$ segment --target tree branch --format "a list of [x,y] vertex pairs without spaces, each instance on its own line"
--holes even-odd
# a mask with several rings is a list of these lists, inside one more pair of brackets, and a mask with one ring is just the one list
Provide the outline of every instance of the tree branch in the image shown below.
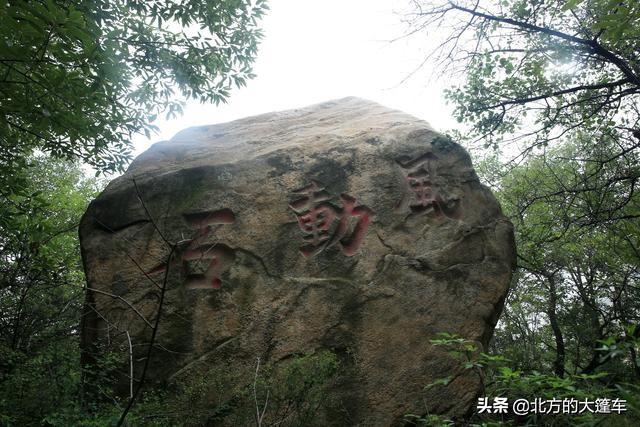
[[492,15],[461,6],[449,0],[449,4],[452,9],[467,13],[493,22],[497,22],[513,26],[531,31],[548,35],[562,39],[569,42],[581,45],[586,46],[597,55],[605,59],[616,66],[626,77],[629,81],[636,85],[640,85],[640,77],[635,74],[629,65],[625,61],[606,49],[598,43],[597,38],[591,39],[585,39],[568,34],[549,28],[542,27],[531,23],[519,21],[509,18]]
[[511,105],[520,105],[552,97],[555,97],[582,91],[589,90],[596,90],[617,87],[629,83],[629,80],[625,78],[614,82],[589,85],[582,85],[557,91],[545,94],[527,98],[519,98],[511,100],[506,100],[496,104],[477,109],[470,109],[470,111],[478,112]]

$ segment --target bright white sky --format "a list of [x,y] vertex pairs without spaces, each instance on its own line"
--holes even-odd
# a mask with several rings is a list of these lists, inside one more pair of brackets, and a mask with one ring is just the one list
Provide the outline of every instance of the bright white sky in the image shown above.
[[436,130],[444,131],[455,126],[450,107],[445,104],[442,94],[445,87],[451,83],[447,78],[431,78],[431,69],[428,65],[402,84],[402,80],[418,67],[433,46],[427,35],[423,34],[392,42],[408,29],[401,21],[401,12],[407,8],[408,0],[270,0],[270,11],[261,24],[265,35],[261,44],[254,70],[258,77],[249,81],[247,87],[233,91],[228,104],[219,106],[188,103],[183,116],[167,121],[159,120],[155,123],[160,129],[160,134],[152,136],[151,140],[141,136],[135,139],[136,155],[147,149],[154,142],[169,139],[179,131],[188,127],[225,122],[244,117],[268,112],[302,107],[316,103],[348,96],[356,96],[372,100],[389,107],[401,110],[428,121]]

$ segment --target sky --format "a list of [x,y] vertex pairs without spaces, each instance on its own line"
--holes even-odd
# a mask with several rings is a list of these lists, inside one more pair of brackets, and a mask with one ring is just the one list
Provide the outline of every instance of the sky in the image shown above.
[[421,34],[393,41],[406,33],[408,26],[402,22],[403,12],[408,11],[408,0],[315,0],[270,0],[270,10],[262,22],[264,35],[254,67],[255,78],[249,81],[246,87],[232,91],[228,104],[218,106],[189,102],[182,116],[168,121],[160,119],[155,122],[161,131],[148,139],[142,135],[134,139],[135,155],[139,154],[156,142],[169,139],[179,131],[189,127],[220,123],[258,114],[301,107],[347,96],[356,96],[374,101],[391,108],[399,109],[427,121],[437,130],[443,131],[455,127],[451,108],[443,100],[443,89],[450,84],[449,76],[441,77],[434,75],[428,64],[410,77],[433,47],[428,34]]

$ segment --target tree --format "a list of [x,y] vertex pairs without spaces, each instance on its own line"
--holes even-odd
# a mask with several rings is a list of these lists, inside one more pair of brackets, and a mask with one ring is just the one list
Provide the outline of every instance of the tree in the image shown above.
[[614,138],[618,145],[616,153],[622,154],[640,147],[640,61],[638,46],[640,35],[640,3],[629,0],[463,0],[427,1],[415,0],[410,22],[414,31],[432,28],[438,23],[438,31],[448,27],[442,42],[433,54],[443,66],[456,68],[464,73],[462,86],[448,90],[446,97],[454,103],[457,120],[471,125],[471,138],[480,138],[486,146],[495,146],[524,139],[527,145],[521,148],[521,154],[561,139],[569,139],[579,132],[592,135],[594,145],[602,138]]
[[253,76],[251,68],[262,34],[256,25],[267,9],[265,0],[182,1],[148,0],[33,0],[23,1],[7,0],[0,3],[0,173],[3,177],[2,194],[6,197],[12,187],[5,178],[24,166],[27,156],[37,150],[59,157],[79,158],[100,171],[122,171],[131,158],[131,137],[140,131],[147,134],[156,128],[150,123],[161,113],[172,116],[181,111],[181,103],[177,96],[218,103],[227,101],[232,86],[242,86]]
[[[497,335],[497,347],[511,356],[519,368],[553,371],[559,378],[567,374],[591,374],[604,364],[610,362],[602,351],[602,341],[611,336],[624,342],[629,328],[635,331],[640,320],[640,254],[638,250],[640,226],[637,221],[625,219],[640,211],[640,198],[632,193],[629,200],[617,200],[621,194],[613,177],[617,175],[615,162],[584,164],[576,159],[581,153],[597,159],[598,153],[584,151],[586,147],[576,144],[566,144],[549,151],[546,155],[536,156],[512,170],[502,181],[498,195],[503,207],[516,226],[520,272],[519,279],[512,289]],[[619,378],[640,378],[636,344],[625,348],[623,357],[606,367],[616,371]],[[605,147],[595,147],[604,158],[608,155]]]
[[26,196],[12,195],[0,207],[0,397],[0,425],[43,425],[44,419],[62,411],[74,409],[80,389],[79,324],[84,298],[84,282],[77,231],[80,217],[98,190],[97,183],[83,177],[84,173],[78,165],[64,161],[54,161],[43,156],[29,160],[34,166],[21,170],[22,180],[28,184],[22,189]]

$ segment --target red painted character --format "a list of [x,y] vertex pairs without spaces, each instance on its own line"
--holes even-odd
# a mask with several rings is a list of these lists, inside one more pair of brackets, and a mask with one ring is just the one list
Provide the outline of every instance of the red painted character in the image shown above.
[[[184,269],[186,269],[188,261],[211,260],[203,274],[188,274],[185,286],[189,289],[219,289],[221,285],[220,275],[232,266],[234,259],[234,251],[225,244],[204,244],[211,233],[214,225],[225,224],[231,224],[235,222],[235,216],[231,210],[225,209],[216,211],[192,214],[185,214],[184,218],[191,227],[197,229],[195,236],[187,242],[188,244],[181,254]],[[150,270],[147,274],[155,274],[166,271],[166,262]]]
[[405,178],[411,192],[399,205],[408,206],[412,216],[424,213],[431,213],[437,216],[444,216],[455,217],[454,212],[446,204],[437,190],[433,181],[435,177],[435,162],[438,158],[432,153],[428,153],[415,159],[400,164],[404,171]]
[[[300,248],[300,252],[306,257],[311,257],[336,244],[337,244],[346,256],[353,256],[356,252],[364,238],[370,222],[371,211],[365,206],[356,206],[356,199],[346,194],[341,195],[342,208],[337,208],[329,202],[331,196],[319,182],[312,180],[310,185],[294,191],[294,194],[304,196],[289,205],[295,211],[299,226],[304,233],[305,245]],[[356,218],[357,222],[350,233],[350,218]]]

